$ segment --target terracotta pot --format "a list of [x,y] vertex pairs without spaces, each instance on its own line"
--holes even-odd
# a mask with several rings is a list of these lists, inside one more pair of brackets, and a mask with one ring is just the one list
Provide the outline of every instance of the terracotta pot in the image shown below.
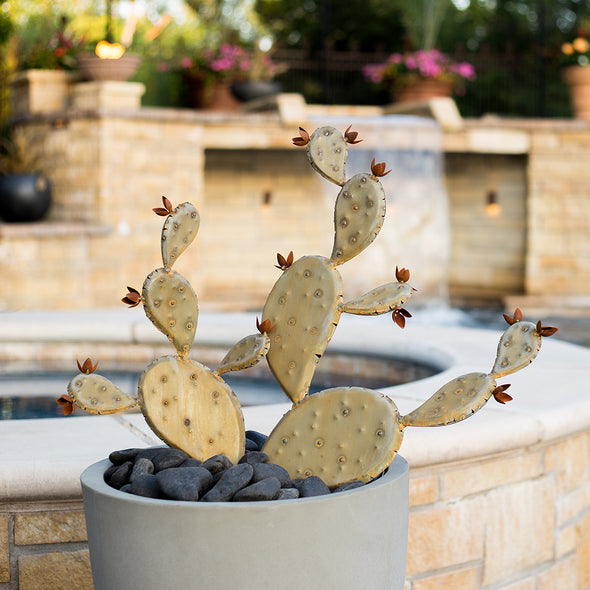
[[181,588],[185,590],[269,590],[334,589],[343,590],[370,589],[404,590],[408,532],[408,465],[402,457],[397,456],[382,477],[368,485],[344,492],[294,500],[267,502],[190,502],[152,499],[132,495],[109,487],[104,481],[104,473],[110,462],[106,459],[84,470],[81,478],[94,590],[156,590]]
[[141,62],[141,57],[136,55],[126,53],[118,59],[102,59],[93,53],[84,54],[78,55],[76,59],[77,66],[84,79],[92,81],[125,81],[132,77],[138,69]]
[[446,80],[418,79],[394,90],[394,102],[419,102],[426,101],[432,98],[445,97],[451,96],[453,89],[453,82]]
[[223,81],[217,81],[213,83],[208,82],[204,77],[187,72],[184,76],[185,83],[188,93],[189,105],[194,108],[211,111],[237,111],[240,107],[240,102],[233,95],[231,91],[231,83]]
[[572,105],[575,117],[583,120],[590,121],[590,67],[580,66],[571,66],[564,69],[563,76],[569,87],[571,100]]
[[231,91],[231,83],[218,81],[214,84],[212,90],[209,104],[203,107],[205,110],[220,111],[238,111],[240,108],[240,102],[234,96]]

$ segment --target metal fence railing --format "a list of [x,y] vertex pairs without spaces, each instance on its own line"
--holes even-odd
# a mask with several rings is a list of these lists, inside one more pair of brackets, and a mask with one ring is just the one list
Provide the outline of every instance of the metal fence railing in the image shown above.
[[[548,55],[539,60],[534,45],[524,52],[517,52],[509,45],[500,53],[485,46],[479,52],[467,52],[459,46],[453,54],[454,59],[471,62],[477,71],[477,79],[466,84],[464,89],[455,96],[462,113],[466,116],[480,116],[487,113],[521,117],[558,117],[571,115],[567,88],[563,82],[557,58]],[[385,88],[379,88],[364,79],[362,69],[365,64],[382,62],[389,54],[385,52],[337,51],[327,48],[321,51],[299,50],[279,50],[273,55],[274,59],[287,65],[289,69],[279,77],[285,91],[302,93],[308,102],[331,104],[385,104],[390,100],[389,91]]]

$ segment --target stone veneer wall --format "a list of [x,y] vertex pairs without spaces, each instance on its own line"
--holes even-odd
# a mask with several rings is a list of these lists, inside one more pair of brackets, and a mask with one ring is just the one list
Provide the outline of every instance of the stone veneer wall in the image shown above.
[[[590,292],[590,168],[587,163],[590,152],[590,123],[576,120],[504,120],[492,118],[465,122],[463,129],[444,132],[444,147],[449,165],[447,178],[454,240],[451,263],[451,294],[473,291],[483,293],[506,295],[527,295],[531,304],[538,300],[546,305],[581,305]],[[483,219],[481,207],[490,188],[496,188],[499,203],[505,208],[499,217],[489,220]],[[458,265],[469,261],[470,273]],[[504,257],[504,262],[499,264],[498,252]]]
[[[566,439],[474,460],[411,469],[409,541],[406,590],[586,590],[590,584],[590,433],[583,432]],[[47,502],[15,502],[0,506],[0,590],[84,590],[92,588],[83,514],[80,500]]]
[[529,184],[528,206],[529,210],[526,274],[526,292],[535,295],[546,293],[550,283],[552,294],[585,295],[590,294],[590,167],[588,163],[590,156],[590,125],[586,122],[574,122],[543,126],[531,129],[531,143],[528,168]]
[[[200,209],[201,227],[195,243],[186,251],[174,267],[190,280],[201,301],[230,308],[259,307],[276,279],[276,252],[330,252],[333,234],[332,213],[317,216],[319,179],[296,150],[258,150],[204,149],[202,121],[172,116],[163,120],[154,113],[152,117],[116,116],[77,117],[56,128],[49,119],[26,126],[30,135],[44,138],[55,199],[47,223],[6,225],[0,227],[0,270],[13,280],[0,286],[0,299],[3,309],[67,309],[117,306],[128,284],[140,289],[147,273],[162,265],[158,241],[162,221],[150,209],[161,205],[162,194],[175,204],[189,200]],[[239,295],[227,292],[227,286],[240,284]],[[288,148],[288,131],[283,129],[282,141]],[[264,205],[264,193],[270,194],[270,202]],[[206,252],[207,264],[201,264],[202,252]],[[231,127],[226,144],[231,145]]]
[[[26,126],[27,133],[44,138],[50,177],[54,184],[54,202],[48,222],[33,224],[4,224],[0,230],[1,273],[12,278],[0,287],[0,300],[4,309],[64,309],[118,306],[117,292],[124,296],[128,284],[140,288],[148,272],[162,265],[157,237],[162,223],[150,209],[161,205],[160,196],[165,195],[177,204],[191,196],[198,202],[203,186],[203,151],[200,146],[202,128],[184,125],[180,121],[161,124],[148,120],[137,122],[125,117],[102,117],[97,115],[73,118],[67,121],[53,118]],[[198,246],[186,254],[193,269],[189,275],[199,287]]]
[[590,433],[584,432],[566,439],[461,463],[411,469],[409,544],[406,590],[586,590],[590,585]]
[[[0,283],[0,307],[5,310],[110,307],[119,305],[117,293],[124,293],[128,284],[139,288],[148,272],[161,264],[156,238],[161,222],[150,212],[164,194],[175,203],[190,199],[200,210],[203,223],[196,242],[177,263],[178,270],[190,279],[202,302],[228,309],[259,308],[275,279],[275,253],[330,253],[333,223],[318,177],[288,142],[292,130],[274,114],[206,117],[187,111],[143,109],[136,111],[99,110],[62,115],[40,114],[20,120],[31,135],[41,137],[54,187],[54,203],[48,221],[34,224],[0,224],[0,271],[12,280]],[[590,294],[590,172],[586,163],[590,148],[590,124],[574,121],[481,121],[467,121],[463,129],[443,132],[451,227],[451,263],[448,278],[451,297],[499,298],[509,295],[543,296],[551,283],[551,294],[570,297]],[[436,255],[422,256],[426,263],[409,264],[416,248],[403,240],[394,253],[399,264],[410,266],[423,298],[432,287],[448,279]],[[483,213],[487,191],[495,190],[503,213],[492,219]],[[235,280],[241,285],[239,298],[226,290]],[[402,227],[405,216],[395,216],[395,228]],[[236,246],[236,235],[245,236],[240,246]],[[433,223],[426,215],[419,223]],[[345,277],[347,287],[355,282]]]
[[5,590],[92,590],[93,586],[91,574],[84,514],[81,500],[15,503],[7,506],[0,506],[0,589]]

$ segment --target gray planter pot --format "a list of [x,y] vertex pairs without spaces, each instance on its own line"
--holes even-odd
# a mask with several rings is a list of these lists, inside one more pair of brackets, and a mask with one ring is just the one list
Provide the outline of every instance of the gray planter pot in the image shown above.
[[369,485],[347,492],[311,498],[277,502],[243,503],[195,503],[148,499],[117,491],[103,482],[103,473],[110,464],[106,459],[84,470],[81,477],[91,562],[95,590],[162,590],[168,588],[219,590],[349,590],[403,590],[407,550],[408,512],[408,464],[397,455],[385,475]]
[[231,92],[239,101],[246,102],[262,98],[266,98],[280,93],[282,88],[281,84],[275,81],[258,81],[254,82],[236,82],[231,85]]

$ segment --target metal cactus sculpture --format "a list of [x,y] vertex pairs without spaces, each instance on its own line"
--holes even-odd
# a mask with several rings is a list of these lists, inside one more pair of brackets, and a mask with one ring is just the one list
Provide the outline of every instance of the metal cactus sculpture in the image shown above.
[[257,322],[258,334],[248,336],[234,346],[214,371],[188,357],[196,331],[198,312],[197,297],[186,279],[171,268],[195,237],[199,227],[199,213],[189,202],[175,208],[163,197],[163,207],[153,210],[166,218],[161,236],[162,266],[147,276],[141,292],[132,288],[122,300],[130,306],[143,305],[147,317],[172,342],[177,354],[160,358],[147,367],[139,379],[137,399],[127,395],[103,377],[93,372],[96,368],[88,358],[68,386],[68,395],[59,399],[67,415],[77,405],[92,413],[113,413],[139,406],[152,430],[165,442],[201,460],[223,453],[234,463],[244,454],[244,422],[238,398],[220,376],[225,372],[245,369],[266,356],[271,372],[294,405],[273,429],[263,448],[269,459],[285,468],[293,479],[318,475],[331,488],[353,481],[369,482],[388,467],[400,446],[407,426],[439,426],[460,421],[476,413],[492,396],[502,404],[512,399],[505,391],[510,385],[498,385],[496,379],[517,371],[532,362],[541,347],[541,337],[553,334],[557,329],[523,321],[521,311],[505,317],[510,325],[501,337],[496,358],[490,373],[471,373],[452,380],[411,413],[401,416],[394,402],[380,392],[360,387],[337,387],[309,395],[309,387],[317,365],[335,331],[342,313],[376,315],[391,312],[394,323],[403,328],[410,313],[401,307],[415,291],[409,284],[409,270],[395,267],[395,280],[344,303],[342,281],[337,267],[361,253],[378,236],[385,215],[386,197],[379,178],[387,174],[385,163],[371,163],[370,171],[346,179],[347,145],[358,143],[357,133],[348,129],[343,134],[333,127],[320,127],[310,136],[303,128],[293,144],[306,147],[311,166],[323,177],[340,187],[334,210],[335,237],[330,257],[305,256],[295,261],[292,251],[287,257],[276,255],[282,274],[270,292],[263,309],[263,322]]
[[69,411],[75,403],[90,413],[105,414],[126,410],[138,405],[149,425],[156,435],[172,447],[180,448],[195,458],[203,459],[218,454],[224,454],[235,463],[244,453],[245,429],[240,403],[228,384],[219,376],[229,371],[239,370],[256,364],[266,353],[270,343],[265,331],[269,329],[266,324],[259,326],[263,332],[244,338],[230,351],[214,371],[187,357],[194,339],[198,317],[197,297],[188,281],[172,269],[173,264],[194,239],[198,231],[200,218],[196,208],[189,203],[184,203],[173,209],[168,199],[163,198],[164,207],[153,209],[157,214],[166,217],[161,237],[163,267],[155,270],[146,278],[141,293],[132,287],[122,301],[133,307],[142,303],[147,317],[170,340],[178,354],[159,358],[150,364],[139,377],[137,398],[130,397],[101,375],[94,373],[96,367],[89,359],[82,365],[78,364],[81,373],[73,378],[68,385],[68,398],[60,398]]
[[371,163],[371,172],[358,174],[347,180],[345,172],[347,144],[358,143],[357,134],[348,128],[344,134],[332,127],[321,127],[311,135],[300,127],[300,136],[293,139],[295,145],[306,146],[308,158],[312,166],[321,176],[341,187],[336,200],[334,217],[335,235],[332,253],[329,259],[317,256],[306,256],[294,262],[279,258],[279,267],[284,271],[270,293],[264,307],[263,318],[275,325],[267,358],[271,370],[294,406],[282,419],[269,436],[264,448],[270,459],[286,468],[293,477],[319,476],[332,487],[352,480],[368,481],[380,474],[393,459],[402,442],[403,429],[407,426],[438,426],[465,419],[483,406],[492,395],[502,403],[512,398],[504,392],[508,385],[497,386],[495,379],[520,369],[533,360],[539,350],[541,337],[554,333],[556,329],[523,322],[519,311],[509,321],[511,325],[501,338],[495,363],[490,375],[474,373],[452,380],[418,408],[406,416],[401,417],[395,404],[380,392],[358,387],[339,387],[308,395],[309,386],[316,366],[334,332],[341,314],[376,315],[392,311],[393,320],[402,328],[410,314],[400,306],[412,295],[414,289],[408,285],[409,270],[396,268],[396,281],[377,287],[361,297],[345,303],[342,296],[342,280],[336,267],[357,255],[372,243],[382,227],[386,200],[379,178],[387,173],[385,163]]

